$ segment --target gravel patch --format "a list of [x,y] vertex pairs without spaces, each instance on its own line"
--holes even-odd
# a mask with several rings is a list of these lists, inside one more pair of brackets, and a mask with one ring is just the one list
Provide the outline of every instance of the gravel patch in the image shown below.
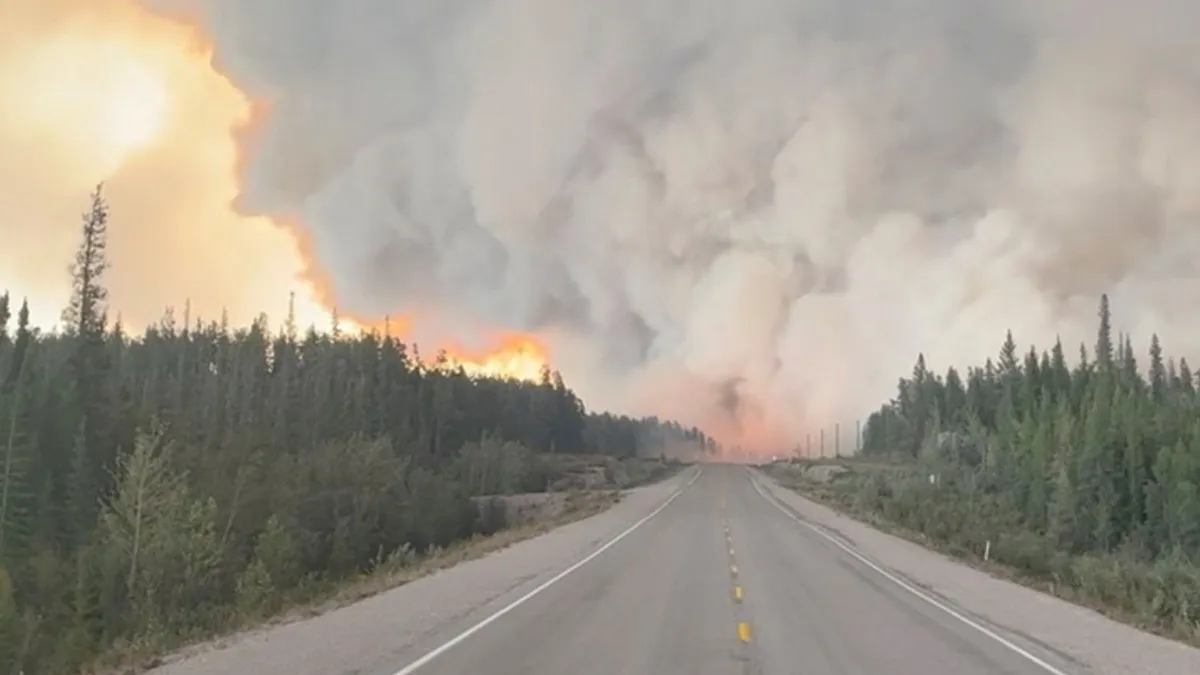
[[1200,650],[1120,623],[1091,610],[1015,583],[997,578],[901,538],[887,534],[806,498],[780,485],[762,472],[753,470],[760,485],[810,523],[838,533],[858,551],[878,564],[922,587],[1022,642],[1037,644],[1083,666],[1097,675],[1200,675]]
[[620,502],[608,510],[475,560],[471,560],[356,603],[308,619],[241,634],[198,649],[194,648],[168,659],[167,663],[149,672],[159,675],[391,675],[433,648],[551,578],[649,513],[694,476],[698,468],[691,468],[664,481],[627,491]]

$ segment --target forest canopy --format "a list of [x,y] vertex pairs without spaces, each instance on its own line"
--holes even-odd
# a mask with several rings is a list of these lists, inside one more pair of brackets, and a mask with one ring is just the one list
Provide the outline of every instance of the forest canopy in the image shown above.
[[832,494],[850,510],[919,534],[924,542],[970,558],[986,554],[1047,588],[1200,645],[1200,521],[1200,422],[1197,374],[1185,358],[1168,359],[1157,335],[1150,336],[1148,354],[1139,358],[1128,335],[1113,334],[1112,310],[1106,295],[1100,299],[1095,343],[1079,346],[1078,357],[1070,362],[1060,341],[1046,351],[1020,349],[1009,331],[996,358],[964,372],[950,367],[944,375],[930,371],[921,355],[910,377],[900,380],[896,397],[871,416],[863,429],[863,456],[833,485]]
[[1044,352],[1031,348],[1022,354],[1009,331],[996,360],[968,370],[965,377],[952,367],[942,376],[930,372],[920,356],[911,377],[901,380],[897,397],[872,416],[864,427],[864,453],[899,453],[951,462],[977,472],[979,493],[994,496],[998,512],[1030,531],[1048,536],[1066,552],[1126,550],[1150,557],[1173,550],[1200,559],[1200,422],[1198,415],[1197,379],[1186,359],[1166,359],[1158,335],[1151,336],[1149,353],[1143,369],[1127,335],[1113,335],[1108,296],[1101,298],[1097,339],[1091,350],[1081,344],[1077,362],[1069,367],[1061,342]]

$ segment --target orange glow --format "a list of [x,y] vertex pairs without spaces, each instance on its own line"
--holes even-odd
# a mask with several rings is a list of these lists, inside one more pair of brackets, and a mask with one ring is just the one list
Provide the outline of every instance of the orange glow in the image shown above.
[[[36,45],[20,65],[9,72],[10,85],[28,93],[15,110],[30,128],[62,134],[69,133],[68,142],[88,147],[104,165],[116,166],[131,154],[149,145],[163,130],[168,112],[167,72],[142,51],[118,40],[61,38]],[[80,115],[80,110],[88,110],[88,115]]]
[[111,308],[133,332],[157,320],[165,307],[190,304],[193,316],[213,319],[227,309],[232,322],[245,325],[262,310],[278,321],[284,314],[290,293],[295,292],[297,321],[328,326],[328,311],[306,291],[295,241],[263,219],[239,215],[230,206],[238,192],[234,131],[253,115],[249,101],[211,66],[211,47],[193,26],[153,16],[132,0],[43,0],[8,4],[0,28],[0,97],[14,103],[0,110],[0,176],[8,197],[0,202],[0,232],[7,244],[0,253],[0,287],[28,298],[35,323],[50,328],[71,291],[64,269],[77,243],[79,215],[92,188],[103,180],[112,210],[108,244],[112,267],[107,276]]
[[[277,215],[263,221],[284,233],[293,241],[299,261],[298,277],[306,288],[311,301],[324,308],[331,309],[337,307],[336,298],[331,281],[328,276],[316,263],[316,252],[310,236],[304,228],[300,226],[298,217],[290,217]],[[353,315],[346,317],[359,327],[377,329],[381,332],[389,332],[394,335],[402,336],[407,334],[407,322],[402,319],[398,321],[394,319],[386,322],[381,319]],[[237,162],[238,166],[238,175],[241,175],[245,152],[243,144],[239,143]],[[238,136],[246,136],[257,122],[246,125],[239,126],[236,132]],[[264,108],[255,106],[252,113],[254,120],[263,113]],[[385,330],[384,323],[390,323],[390,331]]]
[[[469,375],[536,382],[542,380],[542,371],[550,365],[550,353],[547,347],[533,334],[501,333],[491,339],[485,349],[470,349],[458,343],[450,341],[431,346],[416,343],[420,361],[427,367],[436,367],[439,354],[445,357],[444,367],[453,369],[460,367]],[[370,332],[393,337],[408,342],[413,341],[414,318],[407,316],[391,317],[380,320],[341,316],[338,328],[349,333]]]
[[[244,325],[264,309],[279,326],[292,293],[297,324],[329,327],[336,302],[331,282],[317,264],[311,242],[294,220],[245,216],[233,209],[247,158],[270,108],[267,101],[251,101],[211,66],[212,46],[189,16],[154,16],[132,0],[41,0],[7,7],[0,25],[0,95],[15,103],[0,111],[0,179],[9,187],[10,200],[0,200],[0,233],[8,244],[0,254],[0,287],[29,298],[38,325],[52,325],[70,290],[63,269],[74,250],[80,209],[93,186],[103,180],[113,213],[108,244],[113,267],[108,278],[112,308],[133,332],[158,319],[164,307],[190,303],[193,315],[211,319],[228,309],[231,321]],[[482,352],[444,345],[451,362],[475,374],[537,379],[546,361],[546,351],[533,337],[504,335]],[[348,330],[385,329],[383,317],[350,316],[339,323]],[[413,316],[388,319],[387,330],[406,341],[413,335]],[[14,254],[20,251],[40,251],[38,256]],[[422,349],[431,359],[439,348]]]
[[542,372],[547,366],[547,355],[545,349],[528,337],[518,336],[509,336],[497,350],[475,356],[451,356],[452,360],[462,364],[464,369],[477,375],[497,377],[507,377],[534,382],[540,380]]
[[523,335],[502,335],[495,347],[482,351],[472,351],[461,349],[453,345],[442,347],[452,368],[459,365],[469,374],[478,376],[517,379],[529,381],[541,380],[543,369],[548,366],[548,354],[546,349],[531,336]]

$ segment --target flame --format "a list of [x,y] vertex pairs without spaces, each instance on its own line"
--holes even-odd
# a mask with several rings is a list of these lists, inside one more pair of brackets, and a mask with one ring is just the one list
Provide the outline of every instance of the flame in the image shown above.
[[[239,215],[233,202],[263,120],[270,114],[269,102],[250,99],[212,66],[213,46],[195,18],[182,13],[166,16],[148,11],[135,0],[56,0],[17,5],[12,21],[0,22],[0,91],[17,102],[0,113],[0,132],[30,139],[31,147],[47,148],[35,169],[46,187],[67,181],[81,195],[101,177],[111,177],[109,195],[121,226],[110,242],[114,256],[113,303],[118,311],[136,307],[124,315],[128,325],[152,322],[155,309],[187,298],[173,297],[183,289],[210,316],[231,302],[250,312],[260,303],[277,302],[271,314],[277,325],[282,305],[295,290],[293,310],[299,325],[331,326],[335,297],[334,288],[319,266],[311,243],[295,219]],[[489,347],[481,350],[448,343],[421,350],[433,354],[444,351],[450,364],[479,375],[538,380],[547,362],[547,351],[533,335],[487,335]],[[51,271],[26,262],[14,279],[0,278],[0,287],[17,286],[38,308],[60,306],[61,289],[52,289],[48,280],[62,277],[57,261]],[[338,321],[344,331],[385,329],[383,318],[354,316]],[[388,332],[407,341],[414,332],[414,316],[396,316],[387,321]],[[49,236],[18,225],[14,241],[29,239],[45,248]],[[73,231],[65,231],[47,260],[73,246]],[[181,264],[166,263],[182,254],[189,258]]]
[[[540,382],[551,363],[549,348],[534,335],[522,333],[499,333],[492,336],[483,349],[471,349],[454,340],[437,343],[431,352],[418,343],[419,359],[427,367],[461,368],[470,376]],[[368,320],[340,317],[338,323],[339,330],[350,333],[372,332],[405,340],[412,338],[415,321],[413,317],[401,316],[382,320]]]
[[471,351],[452,345],[442,347],[449,365],[453,367],[461,367],[469,374],[478,376],[533,381],[540,381],[549,362],[547,350],[532,336],[520,334],[499,335],[498,342],[489,349],[481,351]]

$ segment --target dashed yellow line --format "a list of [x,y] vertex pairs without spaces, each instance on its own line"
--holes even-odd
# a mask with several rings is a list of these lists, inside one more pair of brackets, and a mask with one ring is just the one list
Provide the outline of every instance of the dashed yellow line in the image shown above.
[[[735,551],[732,539],[730,525],[726,517],[722,517],[722,523],[728,551],[730,571],[734,582],[732,590],[733,598],[735,603],[742,603],[744,599],[744,591],[741,585],[737,583],[739,571],[735,559]],[[739,621],[736,625],[736,631],[739,641],[745,644],[751,643],[752,638],[751,628],[747,621]],[[722,492],[720,496],[720,504],[723,512],[727,509],[726,495]]]

